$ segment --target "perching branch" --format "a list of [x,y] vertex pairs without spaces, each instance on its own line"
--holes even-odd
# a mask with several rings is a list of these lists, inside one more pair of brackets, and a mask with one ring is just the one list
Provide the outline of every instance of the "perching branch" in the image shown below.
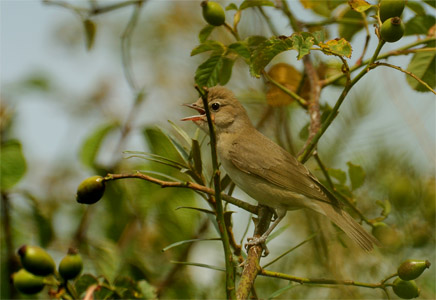
[[[120,179],[133,178],[142,179],[151,182],[160,186],[163,188],[169,187],[180,188],[186,188],[191,189],[195,191],[202,192],[211,195],[215,195],[215,190],[199,184],[192,182],[187,182],[167,181],[161,180],[139,172],[134,173],[116,174],[107,174],[104,178],[105,181],[115,180]],[[247,211],[257,215],[258,214],[258,210],[257,206],[252,205],[243,201],[227,195],[223,193],[221,195],[224,200]]]

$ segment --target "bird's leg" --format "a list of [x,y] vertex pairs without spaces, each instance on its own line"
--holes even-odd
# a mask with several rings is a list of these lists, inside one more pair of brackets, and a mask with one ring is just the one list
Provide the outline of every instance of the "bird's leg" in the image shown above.
[[261,245],[264,251],[264,255],[262,256],[266,256],[270,253],[266,245],[266,241],[268,237],[275,228],[285,216],[288,210],[284,209],[277,209],[276,212],[277,213],[277,217],[274,221],[270,226],[267,231],[266,231],[259,237],[251,237],[247,239],[248,241],[245,246],[246,250],[247,249],[252,246],[257,245]]

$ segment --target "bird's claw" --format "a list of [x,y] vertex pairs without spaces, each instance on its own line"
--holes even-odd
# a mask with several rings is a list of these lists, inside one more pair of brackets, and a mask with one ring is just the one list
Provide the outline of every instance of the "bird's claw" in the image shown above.
[[263,252],[262,256],[265,257],[269,255],[269,251],[266,245],[266,237],[260,236],[262,237],[251,237],[247,238],[247,242],[245,245],[245,249],[248,251],[249,248],[253,246],[260,245],[263,251]]

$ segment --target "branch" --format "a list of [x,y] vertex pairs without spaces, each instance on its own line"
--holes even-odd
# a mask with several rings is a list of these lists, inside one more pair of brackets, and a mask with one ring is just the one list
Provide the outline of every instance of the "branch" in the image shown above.
[[[134,173],[116,174],[108,174],[104,177],[104,181],[116,180],[120,179],[133,178],[142,179],[153,183],[159,185],[163,188],[169,187],[180,188],[186,188],[205,193],[211,195],[215,195],[215,190],[199,184],[192,182],[181,182],[173,181],[175,182],[161,180],[139,172]],[[254,214],[258,214],[258,207],[222,193],[221,195],[224,200],[230,203]]]
[[384,290],[387,286],[386,281],[391,278],[396,276],[396,274],[390,276],[378,283],[367,283],[351,280],[324,279],[322,278],[318,279],[314,279],[294,276],[278,272],[269,271],[264,269],[259,271],[259,275],[283,279],[290,281],[295,282],[302,284],[316,284],[339,285],[349,285],[354,286],[374,289],[379,288]]
[[234,266],[232,253],[230,247],[230,243],[224,215],[224,211],[221,199],[221,184],[218,160],[215,128],[210,114],[207,97],[208,93],[207,88],[204,93],[197,87],[196,87],[201,96],[207,120],[209,131],[211,155],[213,170],[213,176],[215,192],[216,208],[216,218],[222,241],[224,250],[224,254],[226,269],[226,293],[227,299],[236,299],[235,282],[235,266]]
[[436,94],[436,91],[432,88],[424,81],[418,77],[414,74],[409,71],[402,69],[401,67],[386,63],[380,62],[376,62],[369,67],[371,68],[375,68],[379,66],[385,66],[396,69],[410,76],[416,80],[424,86],[430,91],[435,94]]
[[[436,37],[431,37],[429,38],[421,39],[406,45],[398,49],[391,51],[385,53],[378,56],[377,56],[376,60],[379,60],[387,58],[391,56],[403,55],[411,53],[412,50],[408,50],[411,48],[420,45],[430,43],[428,42],[436,41]],[[323,86],[326,86],[331,84],[341,78],[347,75],[345,74],[338,74],[326,79],[322,81]],[[350,67],[350,72],[353,72],[366,65],[369,63],[370,59],[366,59],[368,60],[363,61],[361,65],[356,65],[351,68]],[[415,51],[418,50],[422,50],[420,49],[416,49]]]
[[[248,254],[247,258],[244,263],[244,268],[240,279],[236,296],[238,300],[248,299],[248,297],[254,285],[255,280],[257,276],[261,269],[259,262],[262,255],[263,251],[262,245],[254,245],[248,249]],[[254,237],[259,237],[268,229],[272,216],[272,212],[270,208],[265,206],[259,206],[259,218],[257,219],[256,226],[254,232]]]

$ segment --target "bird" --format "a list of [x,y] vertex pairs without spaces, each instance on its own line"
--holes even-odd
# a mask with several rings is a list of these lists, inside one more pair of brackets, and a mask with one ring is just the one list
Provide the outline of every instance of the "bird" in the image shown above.
[[[267,230],[261,237],[251,238],[248,245],[262,244],[266,250],[265,242],[268,236],[285,216],[288,210],[305,209],[310,209],[325,216],[345,232],[345,234],[366,251],[371,251],[375,245],[379,246],[378,240],[370,234],[344,210],[342,203],[314,176],[306,166],[298,161],[294,156],[257,130],[250,120],[246,110],[237,99],[232,91],[222,86],[217,86],[207,89],[207,101],[211,119],[215,127],[217,154],[222,167],[235,184],[239,188],[259,203],[274,209],[277,217]],[[185,105],[196,110],[200,114],[183,118],[182,121],[192,121],[199,127],[208,133],[209,129],[202,98],[200,97],[195,103]]]

